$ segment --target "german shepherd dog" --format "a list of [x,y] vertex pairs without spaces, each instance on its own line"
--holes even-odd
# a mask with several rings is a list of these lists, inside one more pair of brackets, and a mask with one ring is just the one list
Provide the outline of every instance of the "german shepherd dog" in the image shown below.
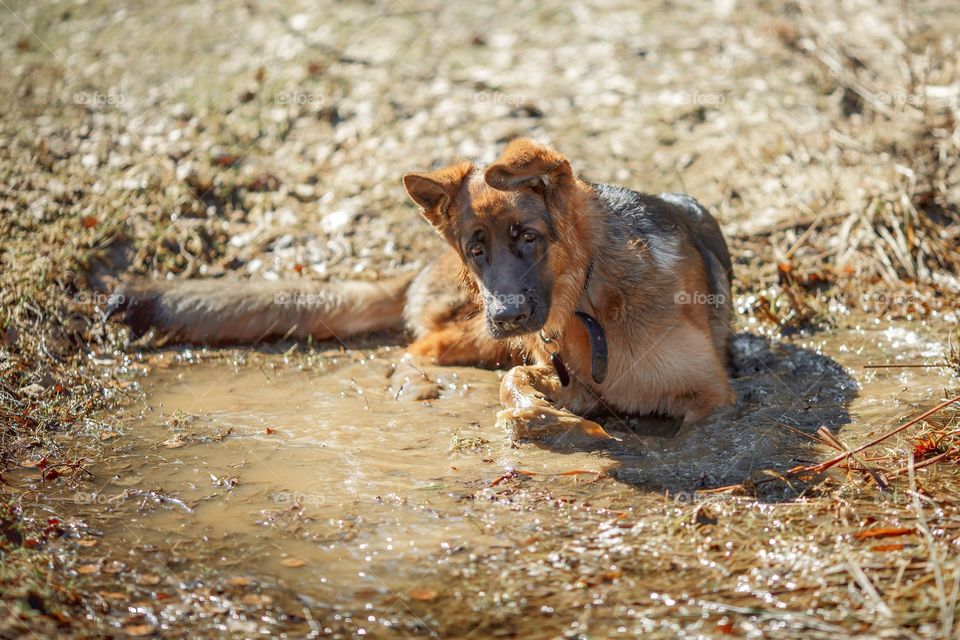
[[498,422],[520,439],[575,435],[608,440],[612,436],[586,416],[658,414],[691,423],[702,420],[734,399],[725,369],[732,311],[730,254],[717,221],[694,198],[681,194],[648,195],[617,186],[587,183],[575,175],[566,156],[525,138],[510,142],[496,162],[484,168],[467,161],[429,172],[405,174],[402,183],[424,217],[450,246],[415,276],[372,282],[342,282],[309,287],[302,283],[268,282],[229,285],[212,279],[176,283],[130,282],[119,291],[119,309],[136,335],[154,327],[180,343],[249,343],[271,336],[328,339],[405,325],[415,338],[406,351],[437,364],[511,368],[502,378]]

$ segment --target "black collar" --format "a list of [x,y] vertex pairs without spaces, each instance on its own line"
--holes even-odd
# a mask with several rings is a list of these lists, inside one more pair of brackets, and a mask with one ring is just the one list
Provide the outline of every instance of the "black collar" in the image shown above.
[[589,335],[591,352],[591,375],[593,379],[597,384],[601,384],[605,379],[607,374],[608,354],[607,344],[604,330],[598,320],[585,312],[578,311],[574,314],[584,325]]

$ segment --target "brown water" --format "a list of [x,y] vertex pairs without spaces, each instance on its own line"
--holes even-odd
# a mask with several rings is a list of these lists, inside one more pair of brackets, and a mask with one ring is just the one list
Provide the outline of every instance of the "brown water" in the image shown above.
[[[431,567],[437,554],[469,541],[471,548],[499,543],[496,536],[485,534],[483,523],[459,503],[457,492],[466,481],[492,479],[515,465],[546,472],[560,468],[546,451],[523,457],[501,438],[462,454],[450,452],[458,439],[493,438],[489,428],[475,419],[495,412],[497,373],[449,368],[436,373],[444,388],[442,398],[429,404],[397,402],[387,380],[389,361],[372,358],[325,373],[290,370],[227,370],[209,366],[164,372],[151,382],[150,404],[136,433],[143,441],[134,454],[141,465],[134,473],[140,487],[159,487],[190,505],[192,514],[180,508],[156,509],[134,521],[161,541],[170,534],[189,540],[201,535],[232,540],[239,568],[272,571],[305,589],[324,591],[327,583],[333,596],[350,599],[351,591],[396,589]],[[187,440],[229,431],[230,435],[217,442],[181,445],[176,432]],[[291,557],[306,562],[306,568],[288,568],[282,563]],[[600,461],[583,455],[583,464],[600,469]],[[183,416],[182,426],[171,428],[176,416]],[[129,486],[130,478],[121,478],[121,485]]]
[[[825,455],[796,431],[812,433],[823,424],[853,445],[940,397],[947,375],[940,369],[862,369],[865,363],[937,361],[945,352],[944,331],[874,326],[778,345],[760,337],[740,336],[736,349],[738,407],[710,425],[673,432],[669,425],[649,421],[612,424],[623,441],[612,448],[589,452],[512,443],[494,427],[500,373],[473,369],[428,367],[423,371],[441,386],[440,398],[421,402],[401,401],[389,376],[400,354],[395,350],[330,355],[306,369],[280,356],[258,358],[259,366],[223,363],[187,364],[183,354],[168,353],[152,360],[143,382],[146,400],[115,417],[110,457],[92,469],[94,477],[65,493],[57,511],[84,522],[100,543],[88,554],[96,562],[119,561],[152,575],[183,574],[184,564],[202,566],[210,584],[265,584],[296,597],[302,606],[335,612],[359,628],[388,628],[398,616],[410,615],[429,629],[430,602],[448,590],[451,577],[468,582],[479,558],[509,558],[513,549],[537,538],[565,539],[587,529],[614,526],[627,510],[637,519],[671,494],[674,499],[691,499],[694,491],[740,482],[762,469],[782,470]],[[234,631],[253,632],[257,625],[238,621]],[[761,500],[783,499],[773,492]],[[523,476],[503,478],[518,469]]]

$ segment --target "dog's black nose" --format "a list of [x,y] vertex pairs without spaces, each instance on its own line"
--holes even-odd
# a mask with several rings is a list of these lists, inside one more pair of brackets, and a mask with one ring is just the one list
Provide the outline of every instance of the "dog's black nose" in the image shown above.
[[491,319],[496,327],[502,331],[513,331],[523,326],[530,316],[530,309],[525,305],[517,305],[505,308],[499,310],[493,315]]

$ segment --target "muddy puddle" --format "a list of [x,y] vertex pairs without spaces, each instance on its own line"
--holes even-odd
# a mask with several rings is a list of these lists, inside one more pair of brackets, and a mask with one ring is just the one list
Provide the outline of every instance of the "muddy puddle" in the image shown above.
[[[513,563],[512,549],[536,539],[552,539],[557,545],[599,525],[612,526],[628,512],[632,522],[642,522],[644,511],[669,500],[692,500],[696,491],[740,482],[765,469],[781,470],[825,456],[805,435],[825,425],[851,446],[939,399],[951,375],[943,368],[864,369],[865,364],[936,362],[944,357],[952,324],[910,326],[870,324],[782,343],[742,333],[735,346],[737,409],[708,426],[678,431],[660,421],[628,421],[607,423],[623,440],[615,447],[589,452],[511,442],[493,426],[501,373],[471,369],[427,367],[424,372],[442,386],[439,399],[421,402],[400,402],[389,376],[401,353],[398,349],[333,354],[307,369],[280,356],[259,358],[257,367],[226,362],[191,364],[181,351],[153,356],[142,379],[143,398],[107,420],[110,455],[91,469],[92,478],[64,489],[60,502],[46,506],[56,516],[84,524],[78,537],[97,540],[80,554],[99,580],[109,582],[111,562],[161,581],[152,593],[194,565],[219,584],[265,584],[295,596],[301,606],[353,619],[356,628],[388,628],[395,617],[409,615],[430,629],[435,601],[457,584],[469,583],[477,562]],[[25,490],[35,480],[32,469],[12,481]],[[479,584],[475,593],[493,593],[497,584]],[[774,490],[760,500],[783,500]]]

